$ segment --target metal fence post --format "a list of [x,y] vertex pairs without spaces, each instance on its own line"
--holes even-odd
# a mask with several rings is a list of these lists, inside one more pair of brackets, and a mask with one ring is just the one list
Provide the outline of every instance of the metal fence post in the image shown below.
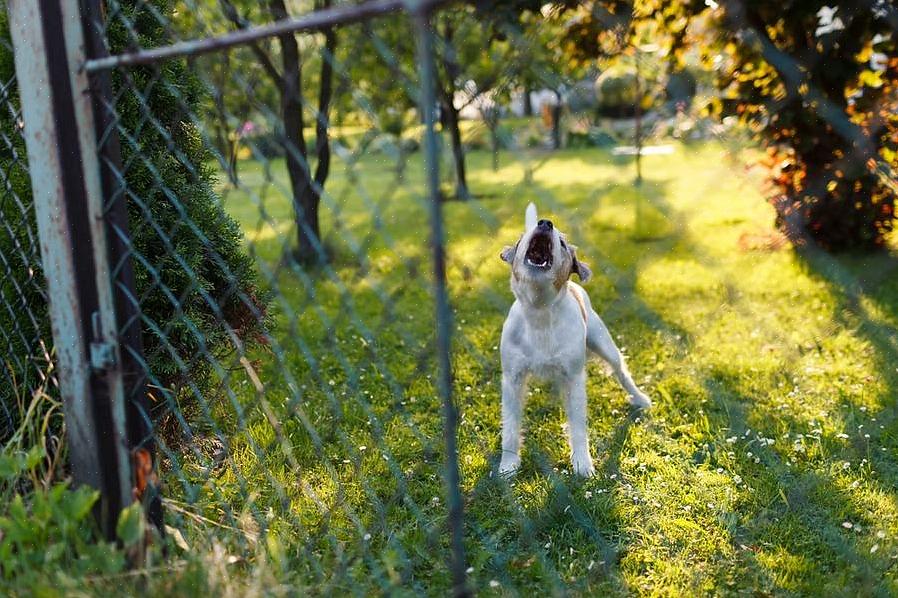
[[[147,392],[148,377],[142,339],[140,307],[136,298],[132,240],[127,205],[127,196],[122,179],[123,168],[118,127],[118,117],[115,113],[110,70],[99,70],[88,74],[95,126],[111,272],[124,391],[128,448],[132,453],[132,464],[135,469],[151,468],[153,472],[134,473],[136,486],[146,508],[147,517],[161,535],[165,534],[160,490],[155,481],[157,468],[156,441],[153,431]],[[87,61],[109,56],[108,48],[103,36],[105,21],[101,0],[80,0],[80,5]],[[143,451],[147,459],[134,459],[136,451]]]
[[72,474],[76,484],[86,484],[99,490],[101,495],[97,514],[104,534],[113,539],[119,512],[133,501],[131,471],[127,442],[124,389],[116,330],[116,317],[108,257],[102,190],[91,101],[86,73],[81,67],[85,61],[83,33],[77,3],[60,0],[9,0],[9,18],[21,99],[25,136],[42,256],[49,297],[49,309],[65,415]]
[[439,161],[435,125],[435,70],[430,8],[423,2],[413,12],[417,49],[417,57],[420,80],[420,108],[425,129],[424,146],[426,176],[425,180],[430,209],[436,333],[436,349],[438,365],[437,386],[444,410],[445,482],[448,497],[449,521],[451,536],[451,554],[450,567],[453,583],[453,596],[467,596],[471,594],[466,581],[466,561],[464,545],[464,525],[457,443],[458,411],[452,395],[451,350],[451,314],[446,285],[445,250],[445,236],[442,209],[442,199],[439,187]]

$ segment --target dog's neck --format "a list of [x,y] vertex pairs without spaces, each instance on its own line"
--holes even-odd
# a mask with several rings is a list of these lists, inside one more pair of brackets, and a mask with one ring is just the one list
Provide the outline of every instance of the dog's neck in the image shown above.
[[567,292],[567,285],[562,285],[560,289],[550,282],[543,284],[535,284],[531,282],[518,281],[512,278],[512,290],[516,298],[527,313],[535,317],[547,316],[558,306]]

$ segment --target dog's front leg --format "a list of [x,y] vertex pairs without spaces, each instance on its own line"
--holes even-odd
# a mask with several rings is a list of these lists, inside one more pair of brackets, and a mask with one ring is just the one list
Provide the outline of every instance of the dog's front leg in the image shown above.
[[585,369],[582,369],[561,384],[568,423],[568,432],[573,472],[578,475],[587,477],[594,475],[594,467],[590,453],[588,435],[587,418],[586,376]]
[[502,454],[499,469],[499,473],[503,475],[509,475],[513,473],[519,468],[520,462],[521,432],[521,424],[524,398],[525,376],[522,372],[503,372],[502,381]]

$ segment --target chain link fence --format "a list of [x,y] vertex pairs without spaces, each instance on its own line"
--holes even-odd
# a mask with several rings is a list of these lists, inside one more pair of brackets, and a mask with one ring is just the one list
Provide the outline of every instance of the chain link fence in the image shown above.
[[[55,390],[57,383],[53,374],[51,354],[52,348],[47,320],[40,306],[46,304],[47,299],[41,266],[39,241],[32,198],[15,72],[11,61],[2,65],[0,89],[0,108],[3,112],[0,133],[3,159],[0,171],[3,188],[0,203],[0,226],[2,237],[0,244],[0,312],[0,343],[2,347],[2,390],[0,396],[0,437],[9,438],[15,433],[34,393],[42,389]],[[7,35],[0,41],[4,46],[4,55],[11,59],[13,51]]]
[[[678,490],[654,487],[650,478],[673,458],[734,460],[703,445],[686,458],[659,429],[697,435],[678,413],[646,421],[642,412],[626,412],[625,395],[599,365],[588,365],[602,462],[588,487],[571,472],[562,414],[544,385],[531,388],[523,470],[514,478],[499,477],[500,333],[511,300],[499,249],[520,237],[526,204],[532,200],[576,243],[602,283],[589,289],[615,339],[633,359],[634,378],[657,400],[671,404],[690,394],[731,397],[725,374],[692,382],[691,333],[666,313],[663,298],[646,299],[636,261],[675,254],[693,241],[664,198],[614,205],[577,175],[586,166],[573,159],[562,176],[546,167],[560,138],[559,111],[546,110],[547,129],[513,131],[491,118],[498,104],[473,91],[455,98],[451,84],[466,56],[453,41],[482,34],[482,13],[447,2],[375,0],[356,5],[317,0],[305,15],[290,1],[84,0],[78,13],[85,55],[74,70],[72,48],[56,47],[64,77],[87,82],[90,120],[69,89],[77,133],[87,126],[96,144],[72,163],[60,158],[63,180],[80,168],[84,201],[66,198],[72,231],[77,231],[77,210],[100,215],[102,232],[86,223],[93,241],[69,246],[79,312],[86,396],[103,397],[66,426],[90,420],[91,448],[69,447],[93,456],[106,503],[101,521],[112,538],[116,519],[132,499],[144,504],[155,540],[176,552],[211,546],[221,567],[266,564],[281,583],[314,593],[466,593],[473,591],[588,593],[621,587],[616,567],[626,555],[626,538],[654,532],[622,523],[634,511],[650,521],[655,498]],[[56,378],[35,205],[29,173],[15,65],[0,65],[0,178],[0,366],[0,439],[19,430],[35,391],[74,402]],[[546,43],[536,34],[506,27],[492,61],[509,60],[508,71],[491,75],[486,86],[499,99],[516,85],[509,48]],[[39,2],[50,56],[54,22],[71,44],[70,10]],[[606,155],[608,187],[629,185],[630,157]],[[891,328],[854,306],[884,351],[898,352]],[[742,431],[752,416],[724,397],[720,426]],[[464,132],[465,144],[495,151],[469,154],[466,180],[452,131]],[[835,266],[827,274],[848,289],[859,285],[857,272]],[[708,271],[724,268],[722,256],[690,246]],[[547,69],[539,84],[576,91],[576,84]],[[704,314],[712,319],[757,313],[753,303]],[[667,359],[684,361],[669,383],[655,385]],[[775,323],[760,321],[756,333],[788,344]],[[764,444],[748,457],[786,468]],[[480,121],[468,129],[457,125],[464,109],[479,110]],[[722,146],[737,144],[733,130],[711,126]],[[850,122],[823,107],[821,115],[852,135]],[[704,400],[682,408],[706,425]],[[865,284],[866,293],[884,283],[891,268]],[[877,175],[894,186],[894,175],[884,160]],[[714,293],[736,286],[730,270]],[[681,183],[647,174],[657,188]],[[377,73],[361,86],[353,75]],[[84,457],[72,455],[76,479]],[[54,94],[56,119],[66,110]],[[45,257],[60,248],[45,240]]]

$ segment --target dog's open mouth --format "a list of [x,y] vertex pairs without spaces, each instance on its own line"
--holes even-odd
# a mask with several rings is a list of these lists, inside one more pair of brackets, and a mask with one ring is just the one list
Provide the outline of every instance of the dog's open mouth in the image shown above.
[[537,232],[531,238],[525,256],[527,264],[533,267],[541,269],[549,269],[552,265],[552,238],[551,233]]

